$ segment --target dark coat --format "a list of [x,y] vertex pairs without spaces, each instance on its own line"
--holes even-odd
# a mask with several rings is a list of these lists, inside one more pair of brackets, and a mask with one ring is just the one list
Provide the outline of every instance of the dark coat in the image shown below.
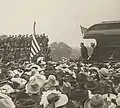
[[100,85],[100,92],[101,94],[105,94],[109,93],[117,95],[117,94],[114,89],[113,86],[113,82],[110,80],[101,80],[100,83],[99,87]]
[[81,49],[81,55],[82,59],[87,59],[88,57],[88,51],[86,47],[84,46],[82,46]]

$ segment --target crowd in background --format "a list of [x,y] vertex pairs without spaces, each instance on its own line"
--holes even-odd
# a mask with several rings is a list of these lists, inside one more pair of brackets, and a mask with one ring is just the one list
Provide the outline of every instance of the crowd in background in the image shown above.
[[120,106],[120,72],[120,63],[83,63],[79,61],[70,59],[63,58],[60,62],[45,61],[44,57],[39,57],[36,63],[30,63],[29,61],[25,60],[21,60],[21,62],[17,63],[16,63],[12,61],[4,63],[0,62],[0,107],[3,108],[119,108]]
[[[11,60],[15,61],[15,60],[17,61],[22,58],[25,58],[29,60],[30,52],[32,38],[32,34],[30,35],[28,34],[24,35],[21,34],[17,35],[1,35],[0,38],[0,58],[4,58],[3,59],[11,61]],[[41,49],[41,52],[37,55],[40,56],[45,56],[45,58],[49,58],[50,54],[49,56],[50,52],[50,49],[48,45],[49,39],[47,38],[49,37],[44,34],[40,34],[42,35],[37,34],[36,37],[38,43]]]
[[[37,41],[40,46],[41,50],[40,54],[36,54],[34,61],[30,61],[29,58],[30,56],[25,54],[30,53],[30,48],[32,35],[28,36],[28,35],[22,36],[24,35],[14,36],[1,36],[0,45],[1,54],[0,65],[0,108],[120,108],[120,62],[114,63],[110,62],[106,63],[97,63],[99,62],[92,63],[88,62],[88,55],[87,49],[84,45],[84,43],[81,43],[82,54],[81,58],[73,60],[72,58],[67,58],[63,57],[59,62],[54,62],[49,58],[50,50],[48,44],[49,38],[44,34],[42,35],[37,35]],[[16,57],[14,54],[16,52],[18,57],[18,52],[24,55],[14,59],[6,58],[11,54],[11,56]]]

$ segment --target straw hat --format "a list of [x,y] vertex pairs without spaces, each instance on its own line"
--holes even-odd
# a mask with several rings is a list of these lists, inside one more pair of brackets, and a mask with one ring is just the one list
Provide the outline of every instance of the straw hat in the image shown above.
[[89,70],[92,70],[97,72],[98,73],[99,72],[99,68],[95,67],[90,67]]
[[23,73],[22,73],[17,70],[13,70],[13,72],[14,74],[19,76],[20,78],[21,76]]
[[45,81],[39,76],[36,76],[32,78],[31,79],[26,86],[26,91],[29,93],[34,94],[39,93],[40,90],[43,85],[44,85]]
[[6,95],[0,93],[0,108],[15,108],[15,106],[11,99],[11,98]]
[[0,92],[2,93],[9,94],[15,92],[15,91],[11,86],[6,84],[7,85],[5,85],[0,88]]
[[[57,101],[55,101],[55,108],[66,105],[68,101],[68,98],[67,95],[63,94],[60,93],[59,91],[56,91],[54,90],[54,91],[48,91],[43,93],[42,98],[41,99],[40,105],[44,105],[45,108],[50,103],[48,102],[48,97],[51,97],[51,99],[53,99],[53,97],[56,97],[56,95],[57,95],[57,97],[60,97],[57,99]],[[52,94],[57,94],[54,96]],[[50,96],[51,94],[52,96]],[[49,99],[50,100],[50,98]],[[55,100],[56,100],[56,99]]]
[[102,95],[104,97],[102,98],[108,99],[106,100],[116,99],[116,95],[112,94],[106,94]]
[[42,71],[42,70],[39,65],[33,64],[33,66],[32,64],[30,68],[32,68],[30,69],[34,68],[38,70],[38,71]]
[[107,100],[106,102],[101,95],[97,94],[96,95],[92,97],[92,98],[87,100],[84,105],[84,108],[108,108]]
[[99,72],[99,74],[102,78],[107,79],[109,79],[110,75],[109,77],[109,70],[105,68],[101,68]]
[[30,71],[32,64],[30,63],[28,64],[26,64],[25,69]]
[[120,93],[118,93],[118,95],[116,99],[116,102],[119,107],[120,105]]
[[58,86],[59,84],[59,82],[57,81],[55,76],[53,75],[49,75],[47,82],[47,84],[51,85],[52,86]]
[[61,94],[59,95],[59,99],[55,104],[55,106],[56,108],[67,104],[68,100],[68,99],[67,95],[63,94]]
[[60,88],[60,90],[62,93],[66,93],[70,91],[72,88],[70,83],[68,82],[63,82],[63,84]]
[[62,64],[62,68],[68,68],[70,67],[66,64]]
[[21,86],[26,84],[28,82],[24,79],[22,78],[12,78],[11,81],[17,83]]
[[116,104],[112,102],[114,101],[111,100],[116,100],[117,96],[113,94],[106,94],[102,95],[103,98],[107,100],[109,107],[110,108],[116,108]]
[[120,68],[120,62],[119,62],[115,64],[116,69],[117,68]]

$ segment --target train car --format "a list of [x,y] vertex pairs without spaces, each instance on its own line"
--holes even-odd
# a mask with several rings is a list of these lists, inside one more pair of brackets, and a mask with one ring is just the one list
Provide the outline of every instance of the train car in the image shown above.
[[87,39],[95,39],[97,43],[95,49],[94,47],[93,53],[90,59],[92,61],[111,61],[116,62],[120,61],[120,21],[103,21],[105,22],[100,22],[102,23],[95,24],[88,28],[86,32],[84,33],[84,37],[82,38]]

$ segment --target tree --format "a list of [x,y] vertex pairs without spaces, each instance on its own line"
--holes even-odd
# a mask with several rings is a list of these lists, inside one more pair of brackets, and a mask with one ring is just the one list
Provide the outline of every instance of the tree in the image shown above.
[[61,60],[62,56],[63,57],[69,58],[71,54],[72,50],[72,48],[65,43],[63,42],[55,42],[50,45],[51,49],[51,56],[53,61],[57,61]]

